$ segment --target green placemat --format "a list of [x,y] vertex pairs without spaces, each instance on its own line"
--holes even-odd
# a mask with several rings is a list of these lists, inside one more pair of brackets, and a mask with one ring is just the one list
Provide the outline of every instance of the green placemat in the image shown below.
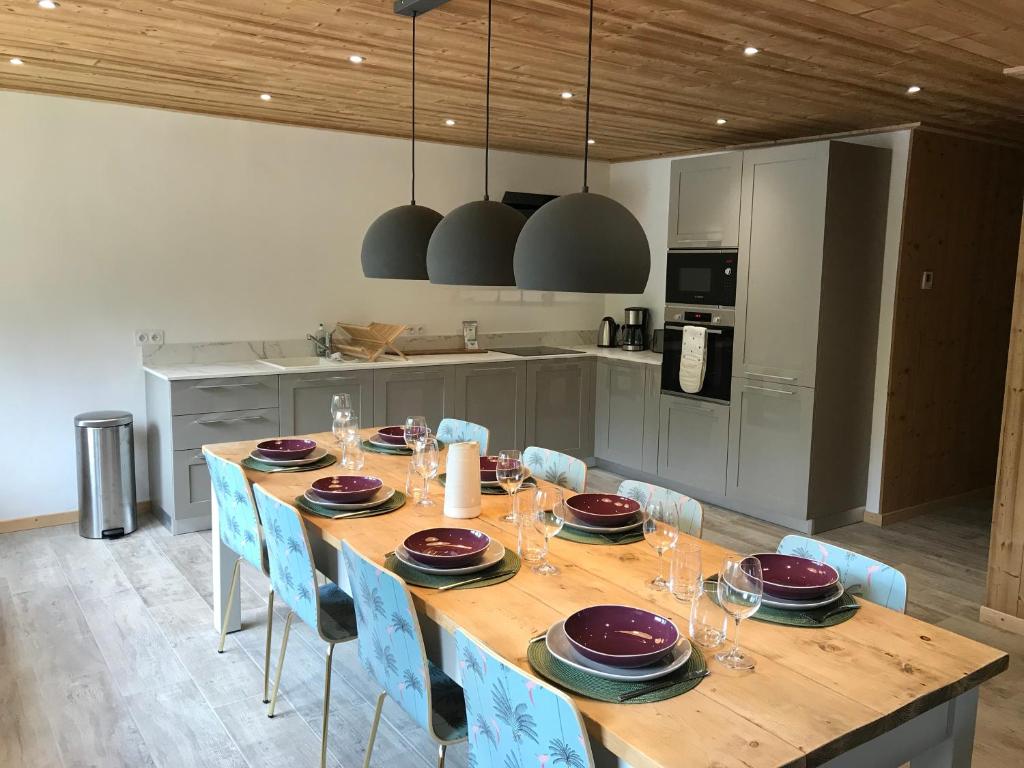
[[387,568],[401,577],[409,584],[437,589],[493,573],[498,574],[488,578],[473,581],[463,585],[451,587],[452,590],[467,589],[490,586],[509,580],[520,570],[521,561],[517,553],[510,549],[506,549],[504,558],[496,564],[485,570],[475,573],[456,575],[440,575],[425,573],[404,564],[393,554],[387,556],[385,564]]
[[[412,456],[412,450],[407,447],[395,446],[392,448],[386,448],[372,443],[368,440],[362,440],[362,446],[363,450],[374,453],[387,455],[408,456]],[[443,441],[437,440],[439,450],[442,450],[447,446]]]
[[[824,607],[799,611],[774,608],[762,604],[751,618],[760,621],[788,626],[815,628],[827,628],[846,622],[855,616],[858,610],[847,610],[825,618],[825,616],[835,609],[859,605],[854,597],[845,591],[839,600]],[[717,594],[713,592],[708,594],[712,601],[719,605]],[[708,577],[707,581],[717,582],[718,574]]]
[[568,527],[563,527],[556,537],[578,543],[596,545],[615,545],[636,543],[643,540],[642,527],[626,532],[604,534],[584,531]]
[[332,465],[337,462],[338,457],[329,453],[316,462],[310,464],[297,466],[281,466],[270,464],[248,457],[243,458],[240,463],[246,468],[264,473],[291,472],[289,473],[300,472],[315,471]]
[[[596,700],[613,703],[634,704],[653,703],[678,696],[691,690],[701,683],[707,668],[707,663],[699,648],[693,643],[691,656],[679,670],[655,680],[638,682],[625,682],[606,679],[575,668],[552,656],[543,638],[531,642],[528,647],[528,659],[531,666],[538,674],[573,692]],[[671,683],[674,679],[679,682],[668,687],[621,702],[619,697],[650,685]]]
[[310,501],[304,496],[295,497],[294,504],[310,514],[333,519],[350,519],[376,516],[394,511],[404,506],[407,500],[405,494],[396,490],[393,496],[380,506],[364,510],[354,511],[339,511]]
[[[481,495],[499,495],[506,496],[508,495],[504,489],[499,486],[489,486],[481,485]],[[522,484],[521,489],[538,487],[536,481],[532,478],[527,478]],[[443,487],[446,483],[446,473],[441,473],[437,478]]]

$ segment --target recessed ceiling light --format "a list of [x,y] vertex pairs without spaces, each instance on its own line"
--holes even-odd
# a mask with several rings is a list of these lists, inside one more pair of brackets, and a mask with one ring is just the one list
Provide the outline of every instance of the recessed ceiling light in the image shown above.
[[588,139],[588,142],[586,142],[590,145],[592,145],[596,144],[596,140],[594,139]]
[[916,85],[912,85],[907,88],[907,94],[916,94],[922,90],[920,86]]
[[348,57],[349,61],[354,64],[360,64],[365,62],[365,57],[357,54],[353,54]]
[[724,118],[719,118],[715,121],[717,125],[725,125],[728,121]]
[[743,54],[747,56],[754,56],[760,52],[758,48],[752,46],[748,46],[744,48]]
[[272,98],[271,94],[267,93],[262,93],[259,98],[264,101],[268,102],[272,100]]
[[38,0],[37,5],[41,8],[49,10],[55,9],[59,7],[59,3],[54,0]]
[[569,91],[564,91],[560,94],[562,99],[566,100],[571,99],[575,96],[574,95],[573,93]]
[[453,119],[449,119],[444,120],[444,124],[449,127],[455,126],[457,122]]
[[13,57],[8,61],[12,65],[19,66],[24,64],[23,60],[18,57]]

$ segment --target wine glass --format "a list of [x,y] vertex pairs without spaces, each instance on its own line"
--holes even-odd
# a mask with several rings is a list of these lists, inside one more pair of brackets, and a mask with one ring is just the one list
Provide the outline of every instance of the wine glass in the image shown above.
[[347,393],[337,393],[332,396],[331,403],[331,413],[333,418],[337,418],[341,413],[346,418],[350,418],[353,414],[350,395]]
[[699,544],[691,541],[678,541],[673,551],[670,569],[670,589],[674,597],[681,602],[689,603],[689,634],[693,637],[694,617],[694,607],[703,590],[702,561],[702,550]]
[[410,416],[405,420],[404,431],[404,439],[407,446],[415,451],[417,444],[428,438],[429,431],[425,417],[421,416]]
[[415,451],[412,461],[417,472],[423,479],[423,490],[418,505],[425,506],[435,505],[429,494],[429,481],[437,476],[439,468],[439,447],[436,439],[428,437],[416,443]]
[[505,517],[501,518],[501,522],[516,522],[516,518],[514,506],[514,497],[524,479],[524,467],[520,450],[502,450],[498,455],[496,466],[496,479],[510,497],[510,511]]
[[546,557],[549,551],[549,540],[560,532],[564,523],[564,503],[561,488],[555,487],[537,489],[534,498],[534,505],[530,521],[536,530],[544,536],[544,553],[539,564],[533,568],[534,572],[543,575],[550,575],[558,573],[559,569],[552,564],[547,562]]
[[659,555],[659,574],[648,583],[656,590],[669,590],[669,583],[664,577],[664,552],[670,549],[676,544],[679,535],[678,526],[678,513],[677,506],[670,502],[651,502],[645,508],[643,514],[643,533],[646,541]]
[[718,580],[718,600],[725,612],[734,619],[736,628],[734,633],[732,648],[715,655],[717,660],[733,670],[753,670],[755,666],[754,660],[742,651],[738,643],[740,621],[754,614],[760,608],[763,592],[763,580],[760,562],[756,558],[736,556],[725,558]]

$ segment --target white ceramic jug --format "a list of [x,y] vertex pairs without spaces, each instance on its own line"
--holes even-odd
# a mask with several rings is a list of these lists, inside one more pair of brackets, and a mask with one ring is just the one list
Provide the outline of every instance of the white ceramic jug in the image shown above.
[[479,445],[475,442],[462,442],[448,445],[444,501],[444,516],[463,519],[479,517],[481,511]]

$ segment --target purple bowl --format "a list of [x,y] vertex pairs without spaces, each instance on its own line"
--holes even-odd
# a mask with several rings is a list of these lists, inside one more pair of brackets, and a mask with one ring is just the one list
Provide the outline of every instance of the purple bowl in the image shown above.
[[371,476],[331,476],[318,479],[312,483],[312,488],[315,495],[329,502],[342,504],[353,503],[358,503],[369,500],[383,485],[383,481],[379,478]]
[[280,439],[266,440],[257,444],[257,451],[267,458],[278,460],[295,460],[305,458],[318,446],[314,440],[294,439]]
[[471,565],[480,560],[490,543],[490,537],[481,532],[470,529],[441,527],[423,530],[413,534],[406,538],[403,545],[412,558],[426,565],[439,568],[457,568]]
[[640,509],[640,504],[635,500],[613,494],[584,493],[575,495],[566,500],[566,504],[576,517],[586,523],[597,526],[617,526],[627,524],[636,520],[636,516]]
[[751,555],[761,563],[764,592],[770,596],[793,599],[811,599],[822,595],[835,587],[839,580],[839,573],[831,566],[811,559],[790,555],[773,553]]
[[[405,430],[404,426],[388,426],[378,430],[377,436],[380,441],[397,446],[406,446],[404,434]],[[428,427],[427,432],[428,437],[432,432]]]
[[481,482],[497,482],[496,472],[496,468],[498,460],[498,456],[480,456],[480,466]]
[[680,636],[678,628],[668,619],[645,610],[621,605],[596,605],[578,611],[567,618],[564,623],[565,632],[573,648],[585,657],[605,665],[622,668],[635,668],[652,664],[671,652]]

